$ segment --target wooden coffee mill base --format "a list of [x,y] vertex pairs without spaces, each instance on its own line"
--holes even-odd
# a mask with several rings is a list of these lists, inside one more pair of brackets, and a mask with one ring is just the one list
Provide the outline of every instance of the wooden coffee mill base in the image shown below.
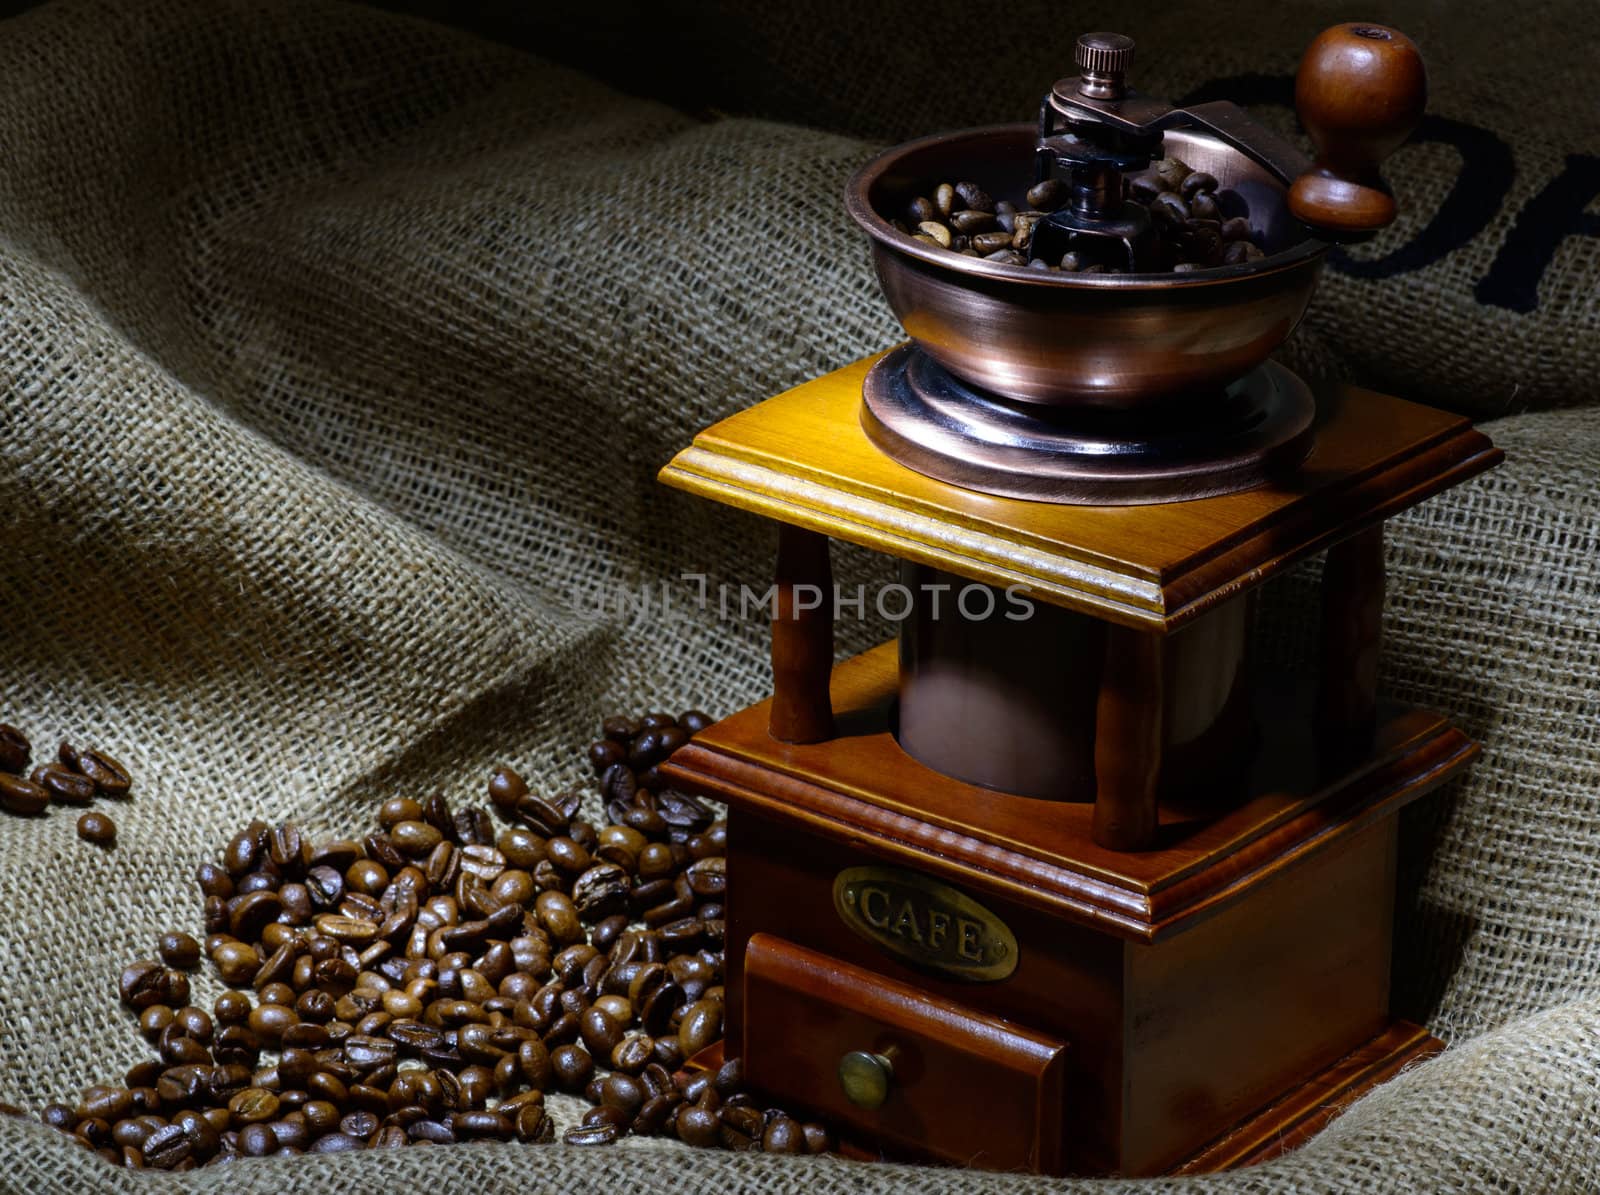
[[[663,481],[781,523],[773,633],[774,696],[704,731],[662,767],[677,787],[728,802],[727,1042],[753,1086],[887,1155],[1056,1174],[1204,1172],[1261,1160],[1303,1140],[1346,1103],[1440,1043],[1388,1013],[1398,810],[1464,768],[1478,747],[1436,713],[1379,703],[1375,693],[1383,593],[1383,520],[1497,463],[1498,449],[1458,417],[1348,386],[1320,390],[1314,450],[1292,479],[1222,496],[1141,506],[1066,505],[981,494],[918,474],[875,448],[860,423],[864,361],[769,400],[702,433],[662,471]],[[833,667],[830,536],[898,556],[913,606],[898,639]],[[1255,591],[1296,562],[1325,551],[1317,658],[1280,674],[1259,666],[1251,649]]]

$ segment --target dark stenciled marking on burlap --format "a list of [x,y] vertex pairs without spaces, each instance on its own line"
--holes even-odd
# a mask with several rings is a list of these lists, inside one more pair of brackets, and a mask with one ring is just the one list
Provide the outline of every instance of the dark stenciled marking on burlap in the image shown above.
[[[563,1140],[574,1145],[610,1144],[627,1133],[675,1136],[693,1145],[812,1154],[833,1147],[825,1127],[802,1123],[742,1092],[738,1062],[690,1078],[678,1068],[722,1037],[726,823],[697,800],[665,791],[657,766],[710,720],[693,712],[609,720],[587,755],[607,795],[610,824],[598,828],[578,816],[578,794],[536,797],[517,773],[501,768],[488,781],[490,804],[508,824],[497,833],[484,810],[452,811],[442,798],[386,800],[373,835],[313,843],[294,826],[253,821],[196,871],[207,935],[203,944],[178,928],[158,935],[156,954],[124,967],[117,989],[157,1056],[128,1070],[122,1084],[88,1087],[76,1105],[47,1106],[41,1118],[116,1165],[179,1170],[246,1157],[494,1140],[549,1141],[555,1129],[543,1105],[547,1090],[583,1096],[593,1105]],[[191,1005],[188,975],[204,954],[229,986],[208,1012]]]
[[[1410,144],[1442,144],[1456,151],[1462,163],[1452,184],[1422,227],[1404,244],[1376,259],[1358,259],[1338,248],[1329,255],[1334,269],[1359,278],[1390,278],[1419,270],[1471,244],[1491,226],[1503,207],[1517,172],[1512,146],[1492,130],[1464,121],[1428,112],[1410,138]],[[1600,217],[1587,210],[1600,195],[1600,157],[1576,152],[1565,156],[1563,169],[1547,181],[1522,205],[1506,238],[1472,289],[1478,303],[1525,313],[1539,308],[1538,286],[1565,239],[1575,236],[1600,237]],[[1294,79],[1290,76],[1247,74],[1210,81],[1182,98],[1181,106],[1226,99],[1239,103],[1293,107]]]

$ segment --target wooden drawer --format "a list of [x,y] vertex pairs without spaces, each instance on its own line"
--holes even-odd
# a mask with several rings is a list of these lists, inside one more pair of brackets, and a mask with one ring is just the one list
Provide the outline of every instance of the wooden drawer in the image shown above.
[[[944,1000],[933,1000],[911,987],[764,933],[749,939],[744,963],[743,1061],[749,1082],[889,1145],[953,1162],[993,1169],[1024,1169],[1057,1175],[1064,1169],[1066,1043]],[[876,1107],[862,1107],[848,1099],[840,1074],[840,1062],[853,1051],[889,1059],[887,1097]]]

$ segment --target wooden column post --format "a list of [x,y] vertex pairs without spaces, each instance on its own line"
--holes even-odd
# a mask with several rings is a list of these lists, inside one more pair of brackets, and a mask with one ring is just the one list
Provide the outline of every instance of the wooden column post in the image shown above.
[[1315,714],[1317,742],[1330,762],[1370,748],[1376,724],[1376,697],[1385,585],[1383,523],[1378,524],[1335,545],[1327,552],[1321,585],[1320,675]]
[[775,579],[775,596],[771,646],[774,686],[769,722],[769,733],[781,742],[818,743],[833,737],[834,727],[829,689],[833,659],[833,593],[828,537],[793,525],[781,524]]
[[1148,849],[1154,844],[1158,823],[1157,799],[1164,733],[1163,719],[1166,640],[1161,634],[1111,625],[1106,626],[1105,645],[1096,716],[1095,743],[1096,794],[1092,832],[1095,843],[1110,849],[1125,851]]

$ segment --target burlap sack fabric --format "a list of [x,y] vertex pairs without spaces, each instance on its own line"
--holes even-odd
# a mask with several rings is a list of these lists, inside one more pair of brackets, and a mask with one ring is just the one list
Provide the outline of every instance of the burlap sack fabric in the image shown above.
[[[604,711],[695,704],[726,713],[765,690],[762,627],[693,608],[686,570],[729,584],[765,576],[772,540],[758,523],[660,490],[652,476],[670,452],[719,415],[891,342],[896,334],[837,196],[871,143],[748,118],[703,122],[526,54],[372,10],[319,3],[70,1],[0,25],[0,677],[0,714],[49,744],[62,734],[107,746],[137,774],[114,853],[80,844],[66,815],[0,823],[0,1097],[33,1109],[140,1060],[145,1050],[114,994],[114,971],[168,926],[198,923],[192,868],[250,817],[293,818],[320,834],[368,827],[376,800],[400,792],[477,798],[489,767],[508,760],[552,790],[583,778],[578,748]],[[1396,970],[1397,1004],[1451,1040],[1453,1049],[1374,1094],[1299,1153],[1252,1171],[1158,1189],[1581,1190],[1600,1182],[1599,636],[1597,626],[1600,410],[1574,408],[1495,421],[1507,466],[1397,522],[1392,537],[1386,688],[1454,712],[1488,747],[1469,779],[1417,811]],[[1331,276],[1296,360],[1492,413],[1519,376],[1515,407],[1570,407],[1590,397],[1595,354],[1595,238],[1567,237],[1545,274],[1536,311],[1477,310],[1464,287],[1563,154],[1600,153],[1593,112],[1576,99],[1522,146],[1506,212],[1475,247],[1388,282]],[[611,1150],[486,1146],[253,1162],[169,1179],[124,1177],[38,1125],[0,1118],[0,1188],[29,1191],[182,1185],[223,1190],[541,1189],[1016,1190],[1047,1185],[1018,1177],[701,1153],[644,1140]],[[1150,87],[1177,93],[1217,75],[1289,63],[1325,10],[1251,20],[1252,42],[1200,63],[1153,66]],[[958,120],[971,88],[896,87],[867,53],[818,115],[837,125],[891,93],[945,106],[907,133]],[[773,59],[766,95],[747,71],[751,104],[799,120],[783,89],[815,75],[819,44],[777,24],[750,48]],[[1559,70],[1594,27],[1578,8],[1525,54]],[[1477,103],[1493,89],[1435,56],[1436,95]],[[1449,163],[1423,149],[1397,184],[1428,202]],[[1033,95],[1039,74],[1024,62],[986,97]],[[881,561],[843,553],[846,581],[885,575]],[[1282,635],[1292,638],[1302,581],[1283,586]],[[850,625],[844,647],[865,645],[884,628]],[[1167,12],[1147,30],[1192,28]]]

